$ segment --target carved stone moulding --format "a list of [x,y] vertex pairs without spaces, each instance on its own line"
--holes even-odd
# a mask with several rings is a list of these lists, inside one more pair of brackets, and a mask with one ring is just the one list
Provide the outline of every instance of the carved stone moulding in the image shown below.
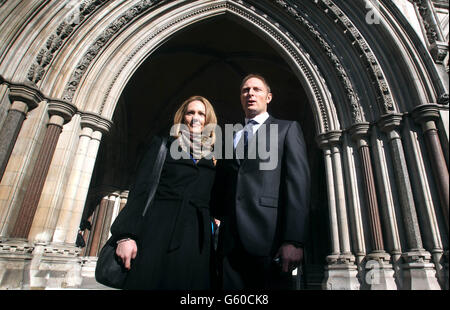
[[97,114],[88,112],[80,112],[81,114],[81,126],[84,127],[88,127],[94,129],[92,130],[97,130],[103,133],[103,134],[108,133],[111,128],[113,123],[109,120],[104,118]]
[[435,61],[435,62],[439,64],[443,64],[446,57],[448,53],[449,48],[448,43],[438,41],[434,41],[430,46],[430,53]]
[[382,131],[387,132],[394,130],[399,127],[403,118],[403,114],[399,113],[393,113],[389,114],[386,114],[381,116],[378,122],[379,127]]
[[12,102],[16,101],[20,101],[25,102],[28,106],[30,110],[36,108],[41,101],[45,100],[44,95],[38,90],[30,86],[22,84],[9,83],[9,97]]
[[379,104],[380,108],[383,113],[388,113],[395,110],[393,97],[389,89],[387,81],[381,66],[375,55],[370,48],[370,45],[350,19],[332,0],[319,0],[314,2],[324,10],[327,16],[342,29],[343,33],[347,36],[352,45],[361,56],[361,58],[364,62],[368,70],[369,76],[377,87],[375,89],[378,94],[377,103]]
[[347,96],[351,112],[352,121],[357,123],[363,121],[362,110],[359,97],[344,67],[330,45],[312,23],[308,21],[305,17],[303,17],[299,10],[295,7],[282,0],[277,0],[276,3],[297,20],[303,28],[305,28],[315,38],[330,60],[334,67],[335,71],[341,80],[344,89]]
[[155,4],[162,0],[143,0],[138,3],[121,15],[105,29],[102,33],[94,42],[83,56],[72,75],[64,90],[63,99],[71,102],[80,82],[82,77],[92,61],[109,41],[127,25],[140,15],[146,11]]
[[358,123],[353,125],[350,129],[350,133],[353,139],[359,139],[359,138],[367,136],[369,132],[370,128],[370,123],[366,122],[362,122],[364,123]]
[[33,63],[29,68],[27,76],[28,80],[34,83],[38,83],[42,78],[46,71],[46,67],[50,64],[54,57],[54,56],[64,43],[64,42],[82,23],[85,20],[94,12],[103,5],[110,0],[86,0],[82,1],[77,1],[78,3],[73,9],[77,11],[72,12],[72,17],[78,17],[76,18],[68,18],[59,24],[57,28],[53,32],[45,41],[37,55]]
[[70,121],[77,111],[77,108],[73,105],[72,104],[62,100],[52,99],[50,99],[49,102],[48,111],[50,115],[57,115],[61,116],[64,120],[64,123],[68,123]]
[[340,144],[342,135],[342,131],[328,131],[328,132],[321,134],[317,136],[316,141],[318,143],[319,147],[323,149],[331,146],[332,145]]
[[24,255],[28,256],[31,255],[34,249],[34,245],[30,244],[27,239],[19,238],[16,238],[12,239],[6,239],[0,240],[0,254],[1,256],[18,255]]
[[423,104],[416,107],[415,108],[412,113],[412,116],[415,121],[419,123],[430,120],[436,120],[440,117],[438,105],[431,103],[429,104]]

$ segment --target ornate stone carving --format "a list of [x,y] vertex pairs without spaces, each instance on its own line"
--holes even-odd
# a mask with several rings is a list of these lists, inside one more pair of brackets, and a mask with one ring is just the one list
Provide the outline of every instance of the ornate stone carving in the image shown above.
[[64,20],[48,38],[37,55],[34,62],[30,67],[27,76],[28,80],[34,83],[38,83],[42,78],[45,73],[46,68],[53,58],[55,54],[63,44],[65,39],[93,12],[109,0],[83,0],[78,7],[79,11],[77,15],[78,18],[68,22]]
[[[323,99],[320,93],[319,89],[307,67],[298,54],[293,48],[293,46],[278,34],[267,26],[267,25],[241,9],[235,4],[232,2],[242,5],[256,13],[271,24],[282,30],[284,34],[292,40],[297,48],[301,50],[300,44],[289,32],[284,29],[275,21],[270,19],[268,15],[263,12],[258,11],[256,8],[241,1],[237,0],[238,1],[229,1],[217,4],[211,3],[211,5],[184,15],[178,19],[160,27],[152,33],[131,53],[111,82],[105,96],[99,113],[101,113],[106,103],[109,94],[122,69],[127,65],[140,49],[144,47],[147,43],[160,33],[173,25],[193,16],[203,13],[209,10],[215,10],[222,7],[227,9],[262,28],[280,43],[289,53],[300,67],[307,79],[309,84],[313,90],[316,99],[319,105],[322,118],[322,121],[325,131],[329,131],[329,123]],[[309,55],[303,50],[301,52],[309,58]],[[355,100],[358,96],[354,96]],[[323,77],[320,78],[324,81]]]
[[[230,1],[227,4],[227,9],[233,11],[246,19],[251,21],[262,28],[284,47],[302,70],[310,86],[313,90],[314,96],[320,109],[322,119],[322,123],[325,131],[329,131],[330,129],[328,117],[323,99],[319,89],[308,68],[294,48],[292,44],[288,42],[277,33],[268,27],[267,24],[255,19],[247,13],[241,10]],[[259,15],[264,19],[268,21],[268,24],[274,25],[284,33],[294,44],[301,52],[304,55],[313,63],[313,62],[308,53],[301,48],[301,44],[285,29],[278,23],[263,12],[259,12],[256,8],[250,6],[242,1],[235,1],[242,5],[246,5],[250,9]],[[320,80],[325,81],[314,63],[313,65],[316,70],[316,74],[320,75]]]
[[422,22],[424,26],[426,32],[426,36],[428,40],[429,43],[431,44],[438,40],[437,29],[436,30],[437,25],[434,24],[431,17],[432,12],[431,12],[429,7],[428,4],[428,0],[413,0],[416,5],[421,17],[422,17]]
[[447,55],[449,48],[448,43],[440,42],[441,41],[437,41],[432,44],[431,45],[429,49],[432,56],[436,63],[440,64],[444,64],[444,61]]
[[393,98],[388,86],[388,84],[377,58],[371,50],[367,42],[350,20],[336,4],[331,0],[320,0],[315,3],[326,8],[327,15],[334,21],[341,24],[343,30],[352,42],[352,44],[358,51],[365,63],[369,71],[370,76],[375,85],[377,85],[376,90],[378,94],[377,100],[382,113],[389,113],[395,110]]
[[332,48],[326,41],[320,33],[307,19],[300,15],[299,11],[295,8],[283,0],[277,0],[276,3],[282,7],[291,15],[305,27],[317,40],[333,64],[336,71],[341,80],[348,98],[352,115],[352,121],[357,123],[363,121],[359,99],[359,98],[347,74],[338,57],[333,52]]
[[162,0],[142,0],[124,13],[108,26],[91,46],[78,64],[69,81],[66,87],[63,95],[63,99],[71,102],[75,92],[83,75],[92,61],[107,42],[126,25],[133,20],[139,15],[144,12],[155,4]]
[[[448,42],[443,42],[445,39],[442,34],[440,29],[439,22],[434,14],[434,10],[433,5],[429,0],[414,0],[414,2],[420,15],[423,27],[425,31],[425,35],[428,42],[427,45],[431,55],[436,63],[442,64],[448,52]],[[439,2],[435,1],[435,5],[443,5]],[[448,0],[446,5],[448,10]]]

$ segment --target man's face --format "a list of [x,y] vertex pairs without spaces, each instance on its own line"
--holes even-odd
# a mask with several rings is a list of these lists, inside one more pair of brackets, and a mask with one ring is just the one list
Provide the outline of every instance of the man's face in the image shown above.
[[267,88],[263,81],[256,77],[252,77],[245,82],[241,89],[241,94],[240,98],[243,109],[247,118],[253,118],[258,115],[262,113],[267,111],[267,106],[272,98],[272,94],[268,92]]

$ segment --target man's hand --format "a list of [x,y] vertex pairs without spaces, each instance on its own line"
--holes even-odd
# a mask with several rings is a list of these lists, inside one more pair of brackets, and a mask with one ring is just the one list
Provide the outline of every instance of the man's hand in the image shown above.
[[137,246],[135,241],[131,239],[128,239],[130,240],[120,242],[117,246],[116,252],[117,256],[121,258],[122,262],[124,263],[124,267],[128,270],[130,270],[131,266],[131,259],[135,258],[137,254]]
[[290,272],[296,268],[300,265],[303,259],[303,248],[299,248],[294,246],[294,245],[287,243],[283,243],[281,247],[279,249],[275,257],[275,258],[279,257],[281,262],[281,266],[282,272]]

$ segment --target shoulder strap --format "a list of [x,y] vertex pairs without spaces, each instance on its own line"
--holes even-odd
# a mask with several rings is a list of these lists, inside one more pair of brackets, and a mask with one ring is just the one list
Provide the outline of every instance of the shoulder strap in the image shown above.
[[152,173],[150,177],[151,182],[150,187],[149,193],[144,210],[142,214],[143,218],[146,214],[146,213],[152,202],[156,192],[158,186],[161,173],[164,163],[167,152],[167,139],[168,138],[164,137],[162,139],[162,143],[160,147],[159,152],[154,165]]

